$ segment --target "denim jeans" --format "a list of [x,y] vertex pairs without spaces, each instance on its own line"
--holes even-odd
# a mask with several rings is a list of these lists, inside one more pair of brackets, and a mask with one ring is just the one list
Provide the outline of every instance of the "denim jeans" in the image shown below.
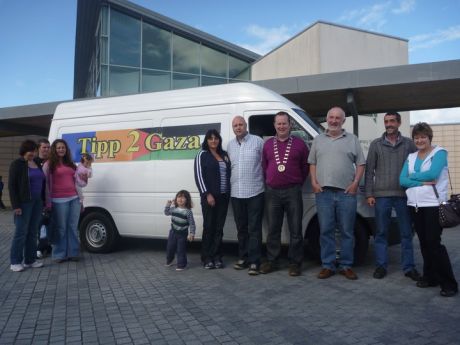
[[381,266],[386,269],[388,265],[388,255],[387,250],[388,244],[387,239],[389,226],[391,221],[391,217],[392,207],[396,211],[401,240],[401,264],[403,272],[408,272],[414,268],[414,263],[411,222],[409,209],[407,205],[407,199],[404,197],[377,197],[375,206],[376,232],[374,243],[375,251],[375,258],[377,267]]
[[20,207],[22,211],[22,215],[14,215],[15,231],[12,243],[10,255],[10,264],[21,264],[24,260],[24,264],[30,264],[36,261],[37,242],[39,229],[39,225],[41,221],[41,214],[43,207],[43,203],[40,197],[34,198],[31,201],[22,203]]
[[238,245],[238,253],[239,259],[251,264],[260,264],[262,239],[262,222],[264,207],[264,193],[260,193],[260,194],[250,198],[231,198],[234,217],[237,229]]
[[187,265],[186,246],[187,242],[187,238],[188,232],[186,231],[175,231],[171,229],[169,233],[167,244],[167,249],[166,258],[167,264],[173,261],[176,254],[177,254],[177,268],[185,268]]
[[266,193],[266,206],[268,219],[267,250],[267,259],[270,261],[276,261],[279,256],[281,248],[281,234],[284,215],[286,212],[290,236],[288,255],[289,263],[300,265],[302,264],[304,251],[303,244],[302,227],[303,205],[301,185],[282,189],[274,189],[267,186]]
[[54,237],[52,253],[52,258],[56,260],[79,256],[80,249],[80,245],[78,231],[78,224],[81,206],[78,197],[72,200],[62,203],[52,202],[52,210],[51,225],[53,229]]
[[336,251],[336,237],[335,239],[336,227],[340,232],[340,252],[339,269],[345,269],[349,268],[353,265],[354,255],[354,232],[357,204],[356,194],[345,193],[341,190],[323,188],[323,192],[315,194],[318,217],[320,228],[320,239],[322,267],[335,271]]
[[204,197],[201,202],[203,217],[203,226],[202,243],[201,262],[206,263],[216,260],[222,260],[222,250],[221,250],[223,234],[223,229],[225,222],[228,209],[229,198],[229,194],[221,194],[215,197],[215,206],[213,207],[209,206]]

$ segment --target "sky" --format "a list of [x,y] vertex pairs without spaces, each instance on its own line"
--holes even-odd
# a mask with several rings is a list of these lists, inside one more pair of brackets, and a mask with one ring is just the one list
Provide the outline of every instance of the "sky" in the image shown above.
[[[136,4],[263,55],[276,47],[318,20],[326,21],[402,38],[409,40],[409,64],[460,59],[460,0],[360,0],[346,1],[340,0],[318,1],[292,0],[231,0],[131,0]],[[76,12],[77,0],[0,0],[0,108],[6,107],[72,99]],[[426,121],[430,123],[460,122],[460,107],[451,109],[411,111],[411,123]]]

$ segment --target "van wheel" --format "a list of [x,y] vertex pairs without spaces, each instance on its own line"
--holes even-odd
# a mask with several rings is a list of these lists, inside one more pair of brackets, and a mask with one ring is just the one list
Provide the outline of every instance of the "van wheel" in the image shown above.
[[321,264],[320,238],[320,232],[319,223],[316,215],[311,221],[309,225],[305,234],[305,256],[311,260]]
[[367,256],[368,249],[369,243],[369,233],[367,227],[361,219],[357,218],[355,225],[355,235],[354,258],[354,264],[359,265],[364,263]]
[[[305,234],[305,250],[306,256],[310,259],[315,261],[321,263],[320,231],[319,222],[317,216],[315,216],[310,223]],[[363,221],[357,218],[355,228],[355,236],[354,259],[354,264],[357,265],[364,263],[366,258],[369,244],[369,235],[366,226]]]
[[113,250],[118,237],[118,233],[110,217],[100,212],[91,212],[84,217],[80,225],[80,231],[82,242],[88,251],[94,253],[106,253]]

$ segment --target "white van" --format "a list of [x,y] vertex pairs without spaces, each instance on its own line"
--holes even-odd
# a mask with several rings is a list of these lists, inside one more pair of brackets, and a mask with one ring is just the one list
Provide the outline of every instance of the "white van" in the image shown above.
[[[193,210],[197,224],[197,238],[201,239],[202,223],[199,195],[194,179],[193,164],[207,130],[213,128],[219,130],[223,139],[223,148],[234,136],[231,125],[234,116],[241,115],[247,120],[249,132],[265,138],[274,135],[273,118],[277,112],[284,111],[290,115],[293,125],[293,134],[301,137],[309,147],[320,130],[304,111],[288,100],[272,91],[249,83],[232,84],[77,101],[59,104],[54,115],[50,131],[50,142],[60,137],[68,142],[74,161],[79,161],[81,152],[94,155],[93,175],[84,191],[85,210],[80,219],[81,240],[89,252],[106,252],[112,250],[119,236],[154,238],[167,238],[171,219],[163,214],[166,200],[173,198],[177,191],[185,189],[191,192],[194,204]],[[303,224],[307,246],[316,258],[319,254],[319,234],[314,197],[308,180],[304,186],[304,207]],[[373,212],[360,197],[356,230],[356,260],[361,260],[366,254],[373,216]],[[224,241],[237,241],[236,230],[230,206],[224,231]],[[282,239],[286,244],[289,238],[285,228]]]

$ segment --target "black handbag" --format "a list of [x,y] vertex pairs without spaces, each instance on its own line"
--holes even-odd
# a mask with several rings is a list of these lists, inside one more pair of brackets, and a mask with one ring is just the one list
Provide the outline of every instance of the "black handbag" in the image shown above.
[[[439,223],[442,228],[447,228],[454,227],[460,224],[460,194],[451,194],[450,199],[446,201],[440,202],[439,209]],[[439,195],[435,185],[432,185],[433,189],[438,200],[439,200]],[[451,189],[451,193],[453,191],[452,186],[450,179],[450,172],[449,174],[449,180]]]

